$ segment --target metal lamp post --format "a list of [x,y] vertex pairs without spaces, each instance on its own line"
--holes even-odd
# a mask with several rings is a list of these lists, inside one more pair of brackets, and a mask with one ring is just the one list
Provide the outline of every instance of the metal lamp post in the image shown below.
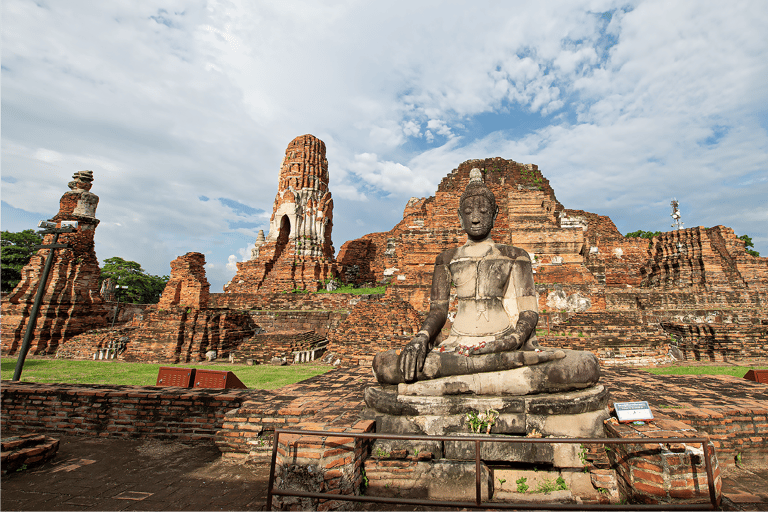
[[40,221],[37,226],[44,229],[37,233],[43,235],[54,234],[53,242],[51,244],[34,246],[34,249],[51,249],[47,257],[42,275],[39,281],[35,300],[30,314],[14,372],[13,381],[19,381],[25,360],[29,349],[39,309],[46,287],[46,285],[53,259],[55,249],[69,248],[69,245],[57,243],[59,235],[65,233],[71,233],[77,230],[78,223],[75,221],[63,221],[60,228],[56,228],[56,223],[48,221]]

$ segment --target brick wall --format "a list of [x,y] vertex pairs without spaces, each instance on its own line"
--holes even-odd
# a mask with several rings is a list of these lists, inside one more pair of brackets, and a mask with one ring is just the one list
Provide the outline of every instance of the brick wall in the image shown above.
[[[622,494],[634,503],[656,504],[661,503],[709,503],[710,499],[703,457],[695,454],[702,449],[701,444],[686,443],[642,444],[642,438],[664,438],[677,437],[682,438],[703,437],[700,433],[681,422],[667,419],[658,419],[645,425],[619,424],[614,418],[606,422],[606,432],[608,437],[621,438],[638,438],[638,444],[620,444],[612,445],[608,455],[616,469]],[[722,478],[713,444],[709,443],[710,460],[712,465],[715,489],[718,503],[722,492]]]
[[348,316],[348,311],[342,310],[327,310],[323,311],[303,310],[284,310],[275,309],[271,310],[251,311],[250,315],[256,325],[267,333],[291,331],[313,331],[319,335],[326,336],[330,331],[335,329]]
[[274,293],[261,292],[257,293],[219,293],[210,295],[209,307],[220,309],[255,310],[274,310],[278,311],[289,310],[346,310],[360,301],[368,299],[376,300],[377,295],[329,293],[314,294],[308,293]]
[[133,332],[122,359],[137,362],[166,362],[170,363],[203,361],[208,350],[216,350],[219,357],[225,357],[240,341],[253,335],[255,327],[249,315],[238,311],[184,308],[175,306],[165,310],[158,306],[147,310],[140,328]]
[[293,360],[292,352],[311,350],[326,341],[326,337],[311,331],[304,332],[280,333],[269,333],[257,335],[240,343],[236,349],[231,352],[235,363],[245,363],[249,358],[258,363],[269,363],[273,357],[287,358],[289,362]]
[[[282,434],[279,439],[275,472],[277,479],[277,488],[348,495],[360,495],[363,480],[362,465],[368,454],[368,441],[342,436],[324,436],[304,434]],[[308,500],[295,497],[278,497],[276,503],[279,508],[289,510],[300,509],[323,510],[346,509],[350,503],[319,499]],[[373,432],[376,423],[372,420],[362,420],[349,427],[328,429],[332,432],[357,433]],[[297,429],[306,430],[323,429],[323,425],[310,422],[297,424]],[[311,487],[305,488],[309,476],[313,477]],[[315,468],[311,471],[307,471],[308,467]]]
[[93,355],[100,349],[109,347],[110,343],[115,344],[126,343],[130,340],[130,336],[139,328],[135,327],[122,327],[113,329],[98,329],[76,336],[60,346],[55,354],[57,358],[78,360],[93,359]]
[[371,365],[374,356],[379,352],[395,348],[400,349],[414,336],[421,326],[421,316],[408,302],[396,299],[381,300],[360,302],[354,306],[344,321],[327,335],[329,340],[328,350],[339,356],[344,364]]
[[764,320],[762,324],[748,324],[713,322],[703,323],[690,323],[662,322],[661,325],[664,330],[675,338],[677,346],[681,351],[686,359],[693,360],[729,361],[744,359],[765,357],[768,347],[768,320]]
[[16,432],[63,433],[96,436],[145,437],[186,441],[210,441],[221,427],[226,412],[236,408],[246,399],[259,395],[259,391],[185,389],[156,387],[48,384],[2,381],[2,435],[7,436]]
[[[736,457],[740,455],[744,461],[763,464],[768,460],[768,406],[765,401],[752,401],[737,407],[705,407],[678,409],[666,409],[655,416],[666,417],[679,421],[688,425],[701,433],[707,433],[716,449],[721,464],[733,464]],[[722,385],[735,385],[726,378]]]

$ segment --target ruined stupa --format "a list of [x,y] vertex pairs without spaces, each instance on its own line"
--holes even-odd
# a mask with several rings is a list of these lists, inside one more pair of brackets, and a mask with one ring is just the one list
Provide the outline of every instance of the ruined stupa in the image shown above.
[[250,261],[237,263],[238,272],[223,290],[228,293],[253,293],[257,291],[280,291],[296,289],[315,291],[322,286],[323,281],[333,276],[335,267],[333,263],[334,251],[331,239],[333,202],[328,186],[328,164],[325,145],[320,139],[308,134],[296,138],[288,145],[280,169],[278,189],[273,208],[268,235],[262,239],[262,234],[258,237]]
[[[78,229],[74,232],[59,235],[58,243],[69,245],[67,249],[56,249],[30,345],[30,353],[39,355],[54,353],[60,341],[92,329],[106,326],[108,309],[99,293],[99,283],[100,271],[94,248],[95,230],[100,221],[94,217],[99,200],[97,195],[90,192],[93,179],[93,171],[77,171],[68,185],[71,190],[65,193],[60,200],[60,210],[50,221],[61,227],[61,221],[78,221]],[[21,281],[2,303],[2,354],[7,355],[16,353],[21,344],[48,253],[52,249],[40,249],[23,269]],[[44,237],[44,244],[52,244],[54,235],[50,234]]]

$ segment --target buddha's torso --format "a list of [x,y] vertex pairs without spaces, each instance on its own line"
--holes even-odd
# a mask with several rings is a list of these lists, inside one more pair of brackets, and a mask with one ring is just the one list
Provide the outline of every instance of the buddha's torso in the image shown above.
[[458,302],[458,308],[451,331],[451,336],[440,345],[447,350],[459,345],[471,346],[486,341],[491,341],[513,329],[517,319],[517,310],[510,311],[510,301],[504,299],[511,283],[514,260],[501,252],[496,244],[490,240],[477,243],[470,242],[457,249],[448,265]]

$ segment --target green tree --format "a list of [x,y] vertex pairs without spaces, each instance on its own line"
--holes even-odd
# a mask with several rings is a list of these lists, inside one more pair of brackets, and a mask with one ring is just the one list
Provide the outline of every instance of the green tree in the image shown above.
[[754,247],[754,245],[751,238],[747,235],[742,235],[738,237],[738,238],[745,242],[745,249],[747,253],[753,256],[758,257],[760,256],[759,252],[752,249],[750,249],[750,247]]
[[101,269],[100,283],[109,277],[115,285],[127,286],[127,289],[118,291],[121,301],[139,304],[150,304],[157,303],[169,279],[169,276],[158,276],[147,274],[137,262],[131,261],[118,257],[106,258]]
[[34,245],[41,245],[43,241],[43,237],[30,228],[19,232],[2,231],[0,234],[0,257],[1,277],[2,281],[1,288],[3,292],[9,292],[21,281],[21,271],[35,253]]
[[660,231],[653,232],[649,231],[638,230],[638,231],[633,232],[625,234],[625,238],[641,238],[652,239],[653,237],[661,235]]

